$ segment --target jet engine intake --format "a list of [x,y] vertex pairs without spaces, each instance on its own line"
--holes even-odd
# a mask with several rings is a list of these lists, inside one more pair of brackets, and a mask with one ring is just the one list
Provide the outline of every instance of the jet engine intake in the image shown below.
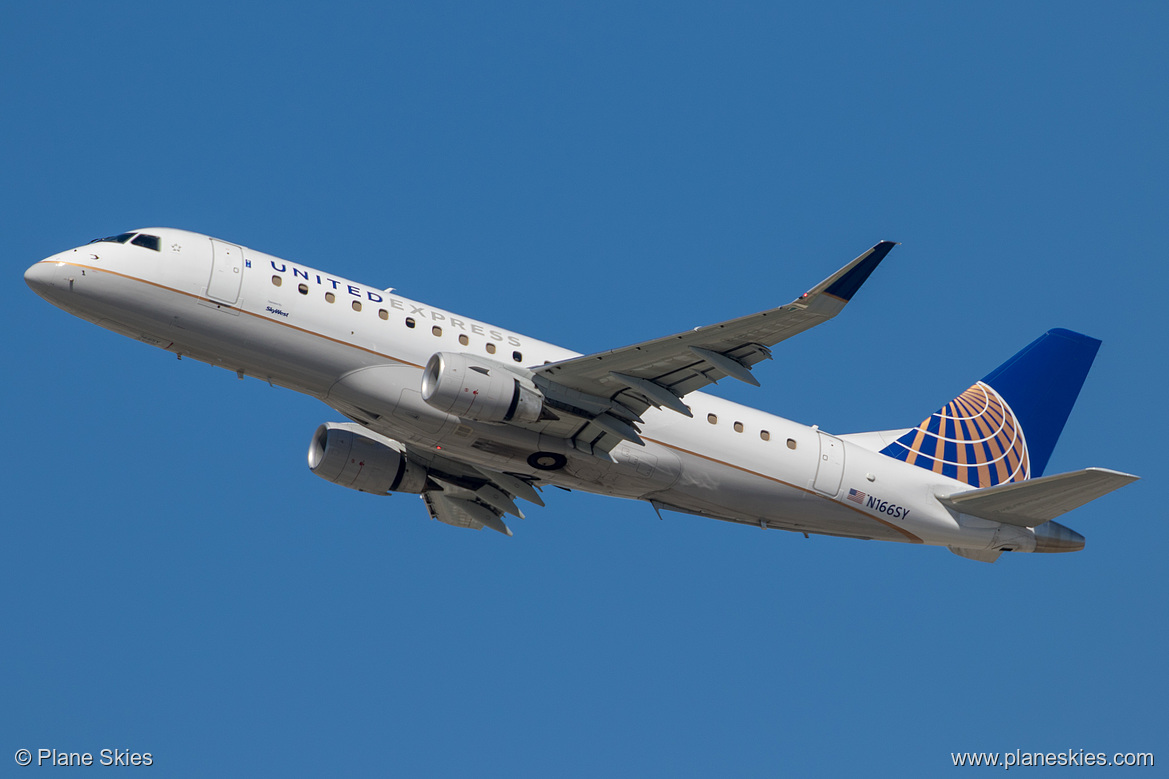
[[448,353],[438,352],[431,357],[423,373],[422,396],[425,402],[438,410],[463,418],[478,421],[499,423],[512,422],[534,422],[540,419],[544,400],[544,396],[531,380],[502,364],[461,353]]
[[411,460],[404,445],[352,423],[327,423],[319,426],[314,435],[308,451],[308,466],[313,473],[333,483],[359,491],[382,495],[394,492],[421,493],[426,483],[427,469]]

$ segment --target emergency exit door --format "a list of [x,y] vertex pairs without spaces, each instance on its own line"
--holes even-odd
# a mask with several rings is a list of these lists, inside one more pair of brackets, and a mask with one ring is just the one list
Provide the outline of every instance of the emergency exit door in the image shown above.
[[839,439],[830,435],[817,431],[819,442],[819,454],[814,486],[817,491],[826,495],[835,496],[839,491],[844,469],[844,449],[843,442]]

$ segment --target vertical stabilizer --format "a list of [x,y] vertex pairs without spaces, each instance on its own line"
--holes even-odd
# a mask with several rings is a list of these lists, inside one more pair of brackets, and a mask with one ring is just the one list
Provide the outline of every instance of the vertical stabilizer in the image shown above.
[[975,487],[987,487],[1042,475],[1099,348],[1100,340],[1064,329],[1053,329],[1044,334],[974,385],[886,448],[881,453],[956,479]]

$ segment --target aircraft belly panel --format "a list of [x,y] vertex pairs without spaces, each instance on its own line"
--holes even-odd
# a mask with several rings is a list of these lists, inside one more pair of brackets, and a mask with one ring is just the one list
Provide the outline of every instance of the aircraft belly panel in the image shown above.
[[773,528],[858,538],[903,541],[910,540],[907,536],[842,503],[822,496],[807,488],[781,478],[750,471],[727,463],[717,463],[695,455],[681,454],[681,476],[672,488],[651,496],[656,502],[687,512],[724,520]]
[[412,433],[415,440],[430,442],[440,441],[455,425],[456,418],[430,407],[423,399],[420,390],[407,386],[401,390],[397,406],[393,414],[394,423],[404,427]]

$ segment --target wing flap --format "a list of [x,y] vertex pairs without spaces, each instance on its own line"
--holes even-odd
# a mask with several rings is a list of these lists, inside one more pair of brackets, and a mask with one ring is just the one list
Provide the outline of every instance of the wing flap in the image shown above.
[[991,487],[961,492],[937,498],[943,505],[960,512],[985,519],[1022,527],[1035,527],[1137,480],[1137,476],[1100,468],[1089,468],[1084,470],[1001,484]]
[[431,491],[423,494],[423,499],[432,518],[453,526],[474,529],[490,528],[508,536],[513,536],[512,532],[502,520],[502,515],[498,511],[483,504],[462,498],[450,497],[444,492]]
[[478,530],[487,527],[509,536],[513,535],[503,518],[506,513],[522,519],[524,515],[515,504],[514,498],[521,498],[542,507],[545,503],[530,483],[516,476],[461,462],[434,452],[407,445],[408,452],[427,468],[428,487],[421,496],[431,517],[448,525]]
[[483,475],[499,488],[504,491],[541,507],[545,504],[531,484],[517,477],[504,473],[488,469],[478,466],[474,466],[475,470]]

